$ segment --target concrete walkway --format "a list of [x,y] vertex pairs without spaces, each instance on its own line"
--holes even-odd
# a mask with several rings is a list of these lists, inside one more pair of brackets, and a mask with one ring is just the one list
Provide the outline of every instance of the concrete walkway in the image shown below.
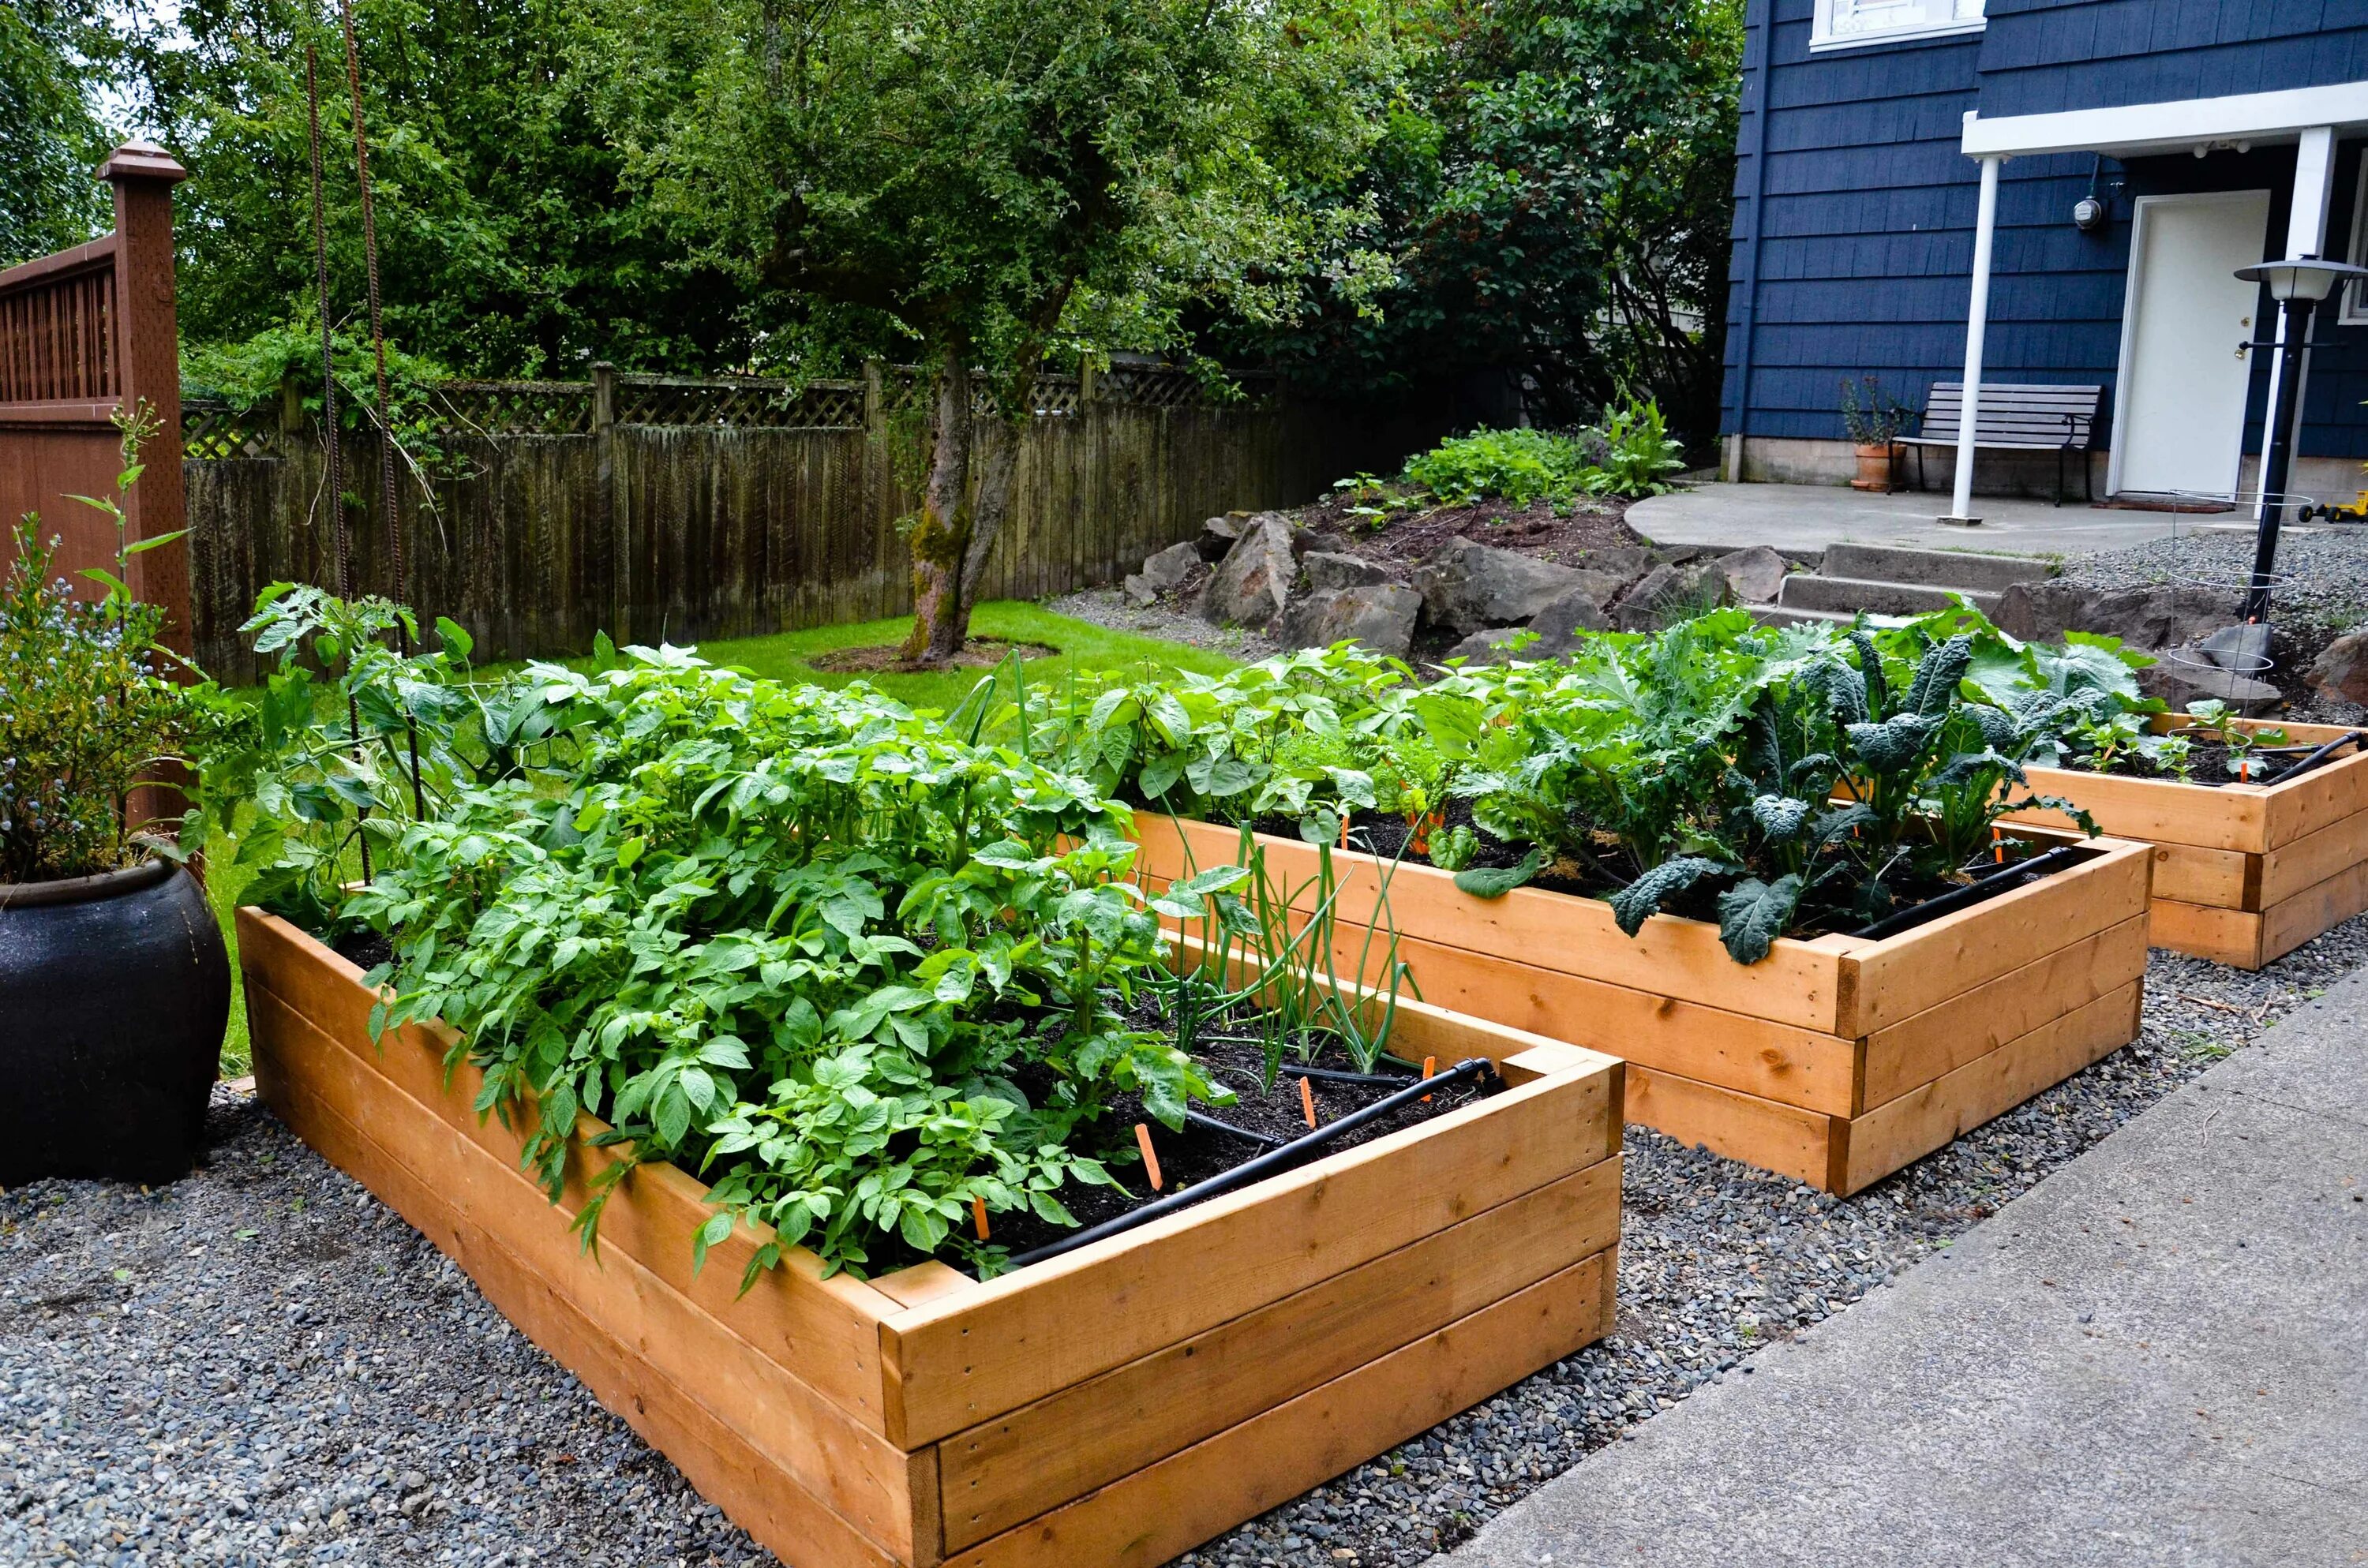
[[1952,1249],[1800,1339],[1778,1345],[1510,1509],[1449,1560],[1466,1568],[1850,1564],[1850,1568],[2067,1568],[2070,1564],[2297,1568],[2368,1563],[2368,975],[2346,982],[2004,1209]]
[[1898,544],[1934,549],[2050,555],[2079,555],[2127,548],[2173,532],[2234,527],[2251,532],[2240,512],[2192,517],[2093,506],[2074,500],[2058,508],[2043,500],[1977,496],[1975,509],[1986,518],[1978,528],[1941,525],[1936,517],[1950,506],[1947,494],[1869,494],[1840,486],[1713,483],[1637,502],[1627,513],[1628,523],[1658,543],[1743,546],[1764,544],[1782,550],[1820,550],[1838,542]]

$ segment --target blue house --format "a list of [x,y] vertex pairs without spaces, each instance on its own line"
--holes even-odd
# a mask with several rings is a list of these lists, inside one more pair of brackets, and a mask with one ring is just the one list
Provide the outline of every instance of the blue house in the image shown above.
[[[1890,396],[1918,408],[1939,381],[2100,386],[2106,390],[2089,463],[2096,490],[2133,496],[2238,495],[2253,483],[2278,354],[2253,347],[2283,330],[2265,290],[2232,277],[2236,267],[2300,254],[2368,262],[2368,0],[1749,0],[1723,418],[1728,478],[1839,483],[1853,467],[1838,407],[1841,381],[1873,375]],[[2348,287],[2320,309],[2304,366],[2292,491],[2348,503],[2368,480],[2368,298]],[[1983,452],[1976,464],[1982,491],[2052,489],[2052,460]],[[1953,451],[1928,452],[1936,488],[1953,479]],[[1987,251],[1991,276],[1983,298],[1974,290],[1977,255]]]

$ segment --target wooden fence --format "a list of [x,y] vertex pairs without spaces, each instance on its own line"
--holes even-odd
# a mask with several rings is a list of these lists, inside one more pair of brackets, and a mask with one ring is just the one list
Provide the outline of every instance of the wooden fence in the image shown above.
[[[112,563],[118,542],[111,520],[68,497],[110,494],[121,462],[111,416],[125,403],[143,403],[163,424],[156,455],[172,450],[180,418],[171,191],[186,172],[160,148],[134,141],[117,149],[97,176],[114,187],[115,229],[97,240],[0,271],[0,567],[15,554],[11,528],[23,515],[38,515],[40,535],[61,540],[52,568],[88,596],[98,592],[79,572]],[[166,609],[165,641],[186,653],[190,645],[191,617],[187,546],[176,542],[133,556],[129,583],[142,597]],[[171,533],[182,527],[181,472],[176,463],[154,461],[123,506],[132,540]]]
[[[472,631],[482,661],[583,652],[601,630],[619,642],[688,642],[900,615],[910,609],[909,556],[896,523],[917,505],[891,448],[915,441],[909,410],[927,404],[924,377],[902,367],[871,367],[862,381],[817,382],[633,377],[598,370],[589,382],[456,382],[440,387],[445,472],[404,476],[400,517],[406,577],[399,595],[427,616],[449,615]],[[993,556],[985,597],[1035,597],[1112,581],[1216,512],[1300,504],[1357,469],[1386,470],[1446,429],[1451,404],[1375,412],[1292,401],[1253,379],[1233,398],[1209,395],[1193,376],[1168,369],[1121,365],[1095,378],[1041,377],[1019,470],[1013,513]],[[210,672],[253,679],[257,664],[236,633],[260,589],[279,579],[330,584],[325,449],[318,433],[285,413],[295,401],[246,411],[190,401],[184,425],[197,654]],[[391,594],[373,438],[347,437],[348,524],[359,588]]]

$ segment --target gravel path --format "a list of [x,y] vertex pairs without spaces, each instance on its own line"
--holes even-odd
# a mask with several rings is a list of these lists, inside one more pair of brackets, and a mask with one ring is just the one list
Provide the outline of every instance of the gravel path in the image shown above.
[[[2340,632],[2368,619],[2368,526],[2316,526],[2299,530],[2289,528],[2281,536],[2277,568],[2283,575],[2273,586],[2272,597],[2278,620]],[[2067,578],[2100,588],[2162,585],[2190,585],[2226,590],[2232,610],[2240,603],[2252,563],[2256,540],[2248,526],[2237,532],[2189,532],[2183,517],[2181,533],[2125,550],[2087,557],[2067,564]],[[2227,517],[2193,520],[2225,523]]]
[[1045,601],[1043,608],[1090,623],[1211,650],[1247,664],[1273,656],[1280,649],[1269,638],[1243,628],[1216,626],[1159,602],[1148,607],[1138,606],[1119,588],[1097,588]]
[[[199,1176],[153,1193],[97,1183],[40,1183],[0,1198],[0,1562],[148,1568],[211,1563],[698,1565],[773,1562],[492,1310],[466,1279],[397,1217],[311,1153],[252,1100],[218,1089],[213,1156]],[[1407,1564],[1463,1540],[1479,1522],[1704,1382],[1729,1376],[1756,1344],[1802,1332],[1967,1231],[2001,1203],[2368,960],[2368,918],[2340,927],[2258,976],[2157,953],[2140,1042],[1865,1193],[1844,1201],[1634,1130],[1629,1134],[1619,1334],[1182,1560],[1187,1564]]]

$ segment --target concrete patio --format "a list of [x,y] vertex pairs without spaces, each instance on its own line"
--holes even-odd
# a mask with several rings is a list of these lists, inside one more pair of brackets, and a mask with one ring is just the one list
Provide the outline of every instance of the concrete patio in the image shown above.
[[2172,534],[2253,529],[2241,511],[2186,516],[2092,506],[2076,501],[2056,507],[2045,500],[2003,496],[1976,496],[1975,509],[1985,521],[1972,528],[1939,523],[1951,497],[1937,493],[1865,494],[1842,486],[1710,483],[1636,503],[1627,513],[1628,523],[1658,543],[1741,547],[1764,544],[1783,551],[1817,551],[1844,542],[2044,556],[2078,556],[2124,549]]

